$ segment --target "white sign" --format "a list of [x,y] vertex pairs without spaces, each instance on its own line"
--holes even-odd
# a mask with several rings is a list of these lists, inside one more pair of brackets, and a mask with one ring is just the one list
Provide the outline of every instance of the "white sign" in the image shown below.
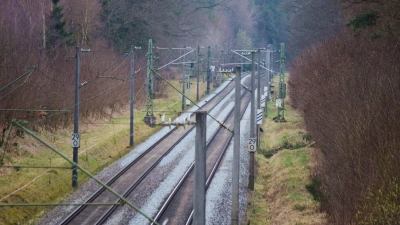
[[257,109],[257,119],[256,120],[258,125],[262,124],[263,114],[263,110],[261,109]]
[[79,133],[73,133],[72,136],[72,147],[75,148],[79,148],[80,146],[80,137]]
[[249,138],[248,142],[248,146],[247,147],[249,152],[255,152],[256,150],[256,138]]
[[276,107],[282,107],[282,103],[281,99],[276,99]]
[[264,89],[264,94],[268,93],[268,86],[265,86]]
[[265,105],[266,95],[261,95],[261,102],[260,103],[262,108],[265,108]]
[[215,66],[210,66],[210,69],[213,73],[215,69]]

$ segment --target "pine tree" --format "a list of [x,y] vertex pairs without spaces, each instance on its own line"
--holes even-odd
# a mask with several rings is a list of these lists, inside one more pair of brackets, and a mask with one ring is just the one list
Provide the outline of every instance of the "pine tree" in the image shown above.
[[72,36],[72,32],[68,32],[65,27],[66,25],[66,20],[63,19],[64,15],[63,12],[63,8],[60,6],[58,4],[60,0],[52,0],[53,6],[53,10],[50,15],[48,20],[49,28],[47,32],[47,41],[46,46],[47,48],[61,46],[59,45],[65,44],[68,46],[75,44],[71,37]]

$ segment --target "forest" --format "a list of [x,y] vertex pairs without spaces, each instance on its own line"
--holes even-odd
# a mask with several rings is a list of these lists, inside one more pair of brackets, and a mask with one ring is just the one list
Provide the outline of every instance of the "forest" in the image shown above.
[[[233,62],[235,58],[228,52],[233,49],[253,49],[264,48],[269,44],[277,51],[282,41],[287,46],[289,101],[304,117],[306,129],[320,152],[314,156],[316,163],[312,175],[316,188],[316,196],[332,224],[399,224],[400,206],[400,153],[400,124],[397,119],[400,114],[400,52],[399,48],[400,28],[400,0],[166,0],[3,0],[0,9],[0,107],[1,145],[13,119],[23,119],[50,130],[72,125],[74,101],[76,46],[89,51],[81,52],[80,110],[82,119],[107,116],[107,111],[120,109],[129,103],[129,61],[131,46],[141,46],[135,53],[135,68],[146,68],[147,41],[152,38],[154,46],[168,48],[210,46],[214,57],[226,57]],[[143,107],[146,97],[144,89],[146,70],[142,69],[135,74],[135,107]],[[172,72],[165,70],[160,75],[170,78]],[[163,91],[161,85],[157,91]]]
[[[239,4],[239,0],[212,0],[196,1],[182,0],[160,1],[156,0],[146,1],[124,0],[67,0],[33,0],[21,1],[5,0],[0,8],[0,46],[1,100],[1,108],[6,110],[1,111],[0,123],[6,130],[12,119],[29,119],[37,121],[39,110],[59,110],[68,111],[73,110],[76,45],[83,49],[90,49],[90,52],[81,53],[81,83],[87,84],[81,88],[80,105],[83,119],[94,116],[101,117],[106,109],[117,109],[129,102],[129,53],[132,46],[142,47],[135,54],[136,61],[135,98],[138,108],[143,104],[145,96],[143,87],[147,70],[138,70],[146,66],[147,41],[153,38],[154,46],[169,48],[183,47],[212,46],[215,54],[215,46],[222,46],[218,49],[226,52],[234,47],[236,33],[240,33],[242,39],[247,41],[246,46],[251,48],[250,36],[252,28],[251,15],[248,4]],[[71,113],[50,113],[46,116],[51,119],[43,120],[37,123],[53,128],[70,124],[71,120]],[[24,110],[7,110],[9,109],[26,109]]]
[[[135,55],[137,69],[146,66],[147,41],[152,38],[155,47],[185,47],[210,46],[212,55],[217,58],[225,57],[225,61],[235,61],[229,50],[236,49],[264,48],[269,44],[278,48],[281,41],[289,44],[289,59],[308,46],[338,32],[342,21],[338,17],[335,4],[325,4],[326,1],[307,1],[251,0],[247,1],[233,0],[171,0],[165,1],[153,0],[147,1],[125,0],[33,0],[21,1],[5,0],[0,8],[0,71],[2,78],[0,82],[1,90],[1,113],[0,122],[5,130],[13,119],[38,118],[38,110],[63,110],[64,113],[51,113],[51,127],[63,126],[71,123],[71,115],[64,112],[71,110],[73,105],[76,45],[83,49],[91,49],[90,53],[82,53],[81,61],[81,83],[88,82],[81,89],[81,110],[83,118],[94,116],[103,116],[104,109],[117,109],[128,102],[129,72],[128,54],[132,46],[142,47]],[[143,105],[145,94],[139,92],[146,76],[145,70],[139,70],[135,85],[137,106]],[[320,17],[319,24],[313,18]],[[50,119],[39,123],[49,123]]]

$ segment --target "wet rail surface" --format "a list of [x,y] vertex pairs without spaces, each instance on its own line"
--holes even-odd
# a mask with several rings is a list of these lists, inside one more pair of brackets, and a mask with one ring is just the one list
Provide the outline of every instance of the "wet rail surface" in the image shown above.
[[[113,190],[125,197],[129,196],[135,189],[156,166],[162,159],[166,155],[182,140],[194,129],[194,126],[191,126],[183,132],[176,132],[176,128],[173,129],[157,142],[113,177],[107,183]],[[118,206],[112,206],[108,205],[100,206],[87,206],[83,205],[74,209],[72,213],[67,216],[60,224],[102,224],[109,218]],[[119,202],[118,198],[104,188],[100,188],[89,198],[84,203],[102,203]],[[234,89],[234,82],[230,81],[228,85],[205,104],[202,108],[202,110],[210,111],[229,93]]]
[[[193,196],[194,180],[195,180],[193,168],[194,168],[194,162],[177,185],[172,193],[166,198],[165,202],[154,219],[161,224],[175,225],[190,224],[191,222],[193,210]],[[208,187],[234,135],[229,131],[220,127],[206,146],[206,175],[207,179],[206,186]],[[244,91],[241,98],[241,105],[240,112],[242,118],[250,102],[251,95],[248,91]],[[226,118],[224,122],[229,127],[234,127],[234,109],[233,109]]]

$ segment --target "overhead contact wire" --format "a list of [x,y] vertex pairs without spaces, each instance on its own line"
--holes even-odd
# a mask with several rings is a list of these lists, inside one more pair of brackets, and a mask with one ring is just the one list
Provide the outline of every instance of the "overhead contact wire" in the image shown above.
[[24,76],[29,75],[37,68],[33,66],[34,67],[29,68],[31,69],[25,73],[10,83],[8,84],[4,87],[0,89],[0,93],[2,91],[11,85],[24,77]]
[[[173,88],[181,94],[196,106],[200,109],[202,109],[202,107],[198,105],[187,96],[184,94],[169,82],[164,78],[157,72],[153,69],[151,70],[164,81],[166,82]],[[220,124],[220,126],[224,128],[230,132],[233,133],[233,131],[228,128],[227,125],[221,122],[214,117],[210,114],[207,111],[207,115],[209,116],[219,124]]]
[[98,74],[87,81],[86,82],[88,83],[92,81],[94,79],[99,77],[115,65],[131,54],[132,53],[126,53],[125,55],[116,61],[108,67],[106,68],[102,71],[98,73]]

